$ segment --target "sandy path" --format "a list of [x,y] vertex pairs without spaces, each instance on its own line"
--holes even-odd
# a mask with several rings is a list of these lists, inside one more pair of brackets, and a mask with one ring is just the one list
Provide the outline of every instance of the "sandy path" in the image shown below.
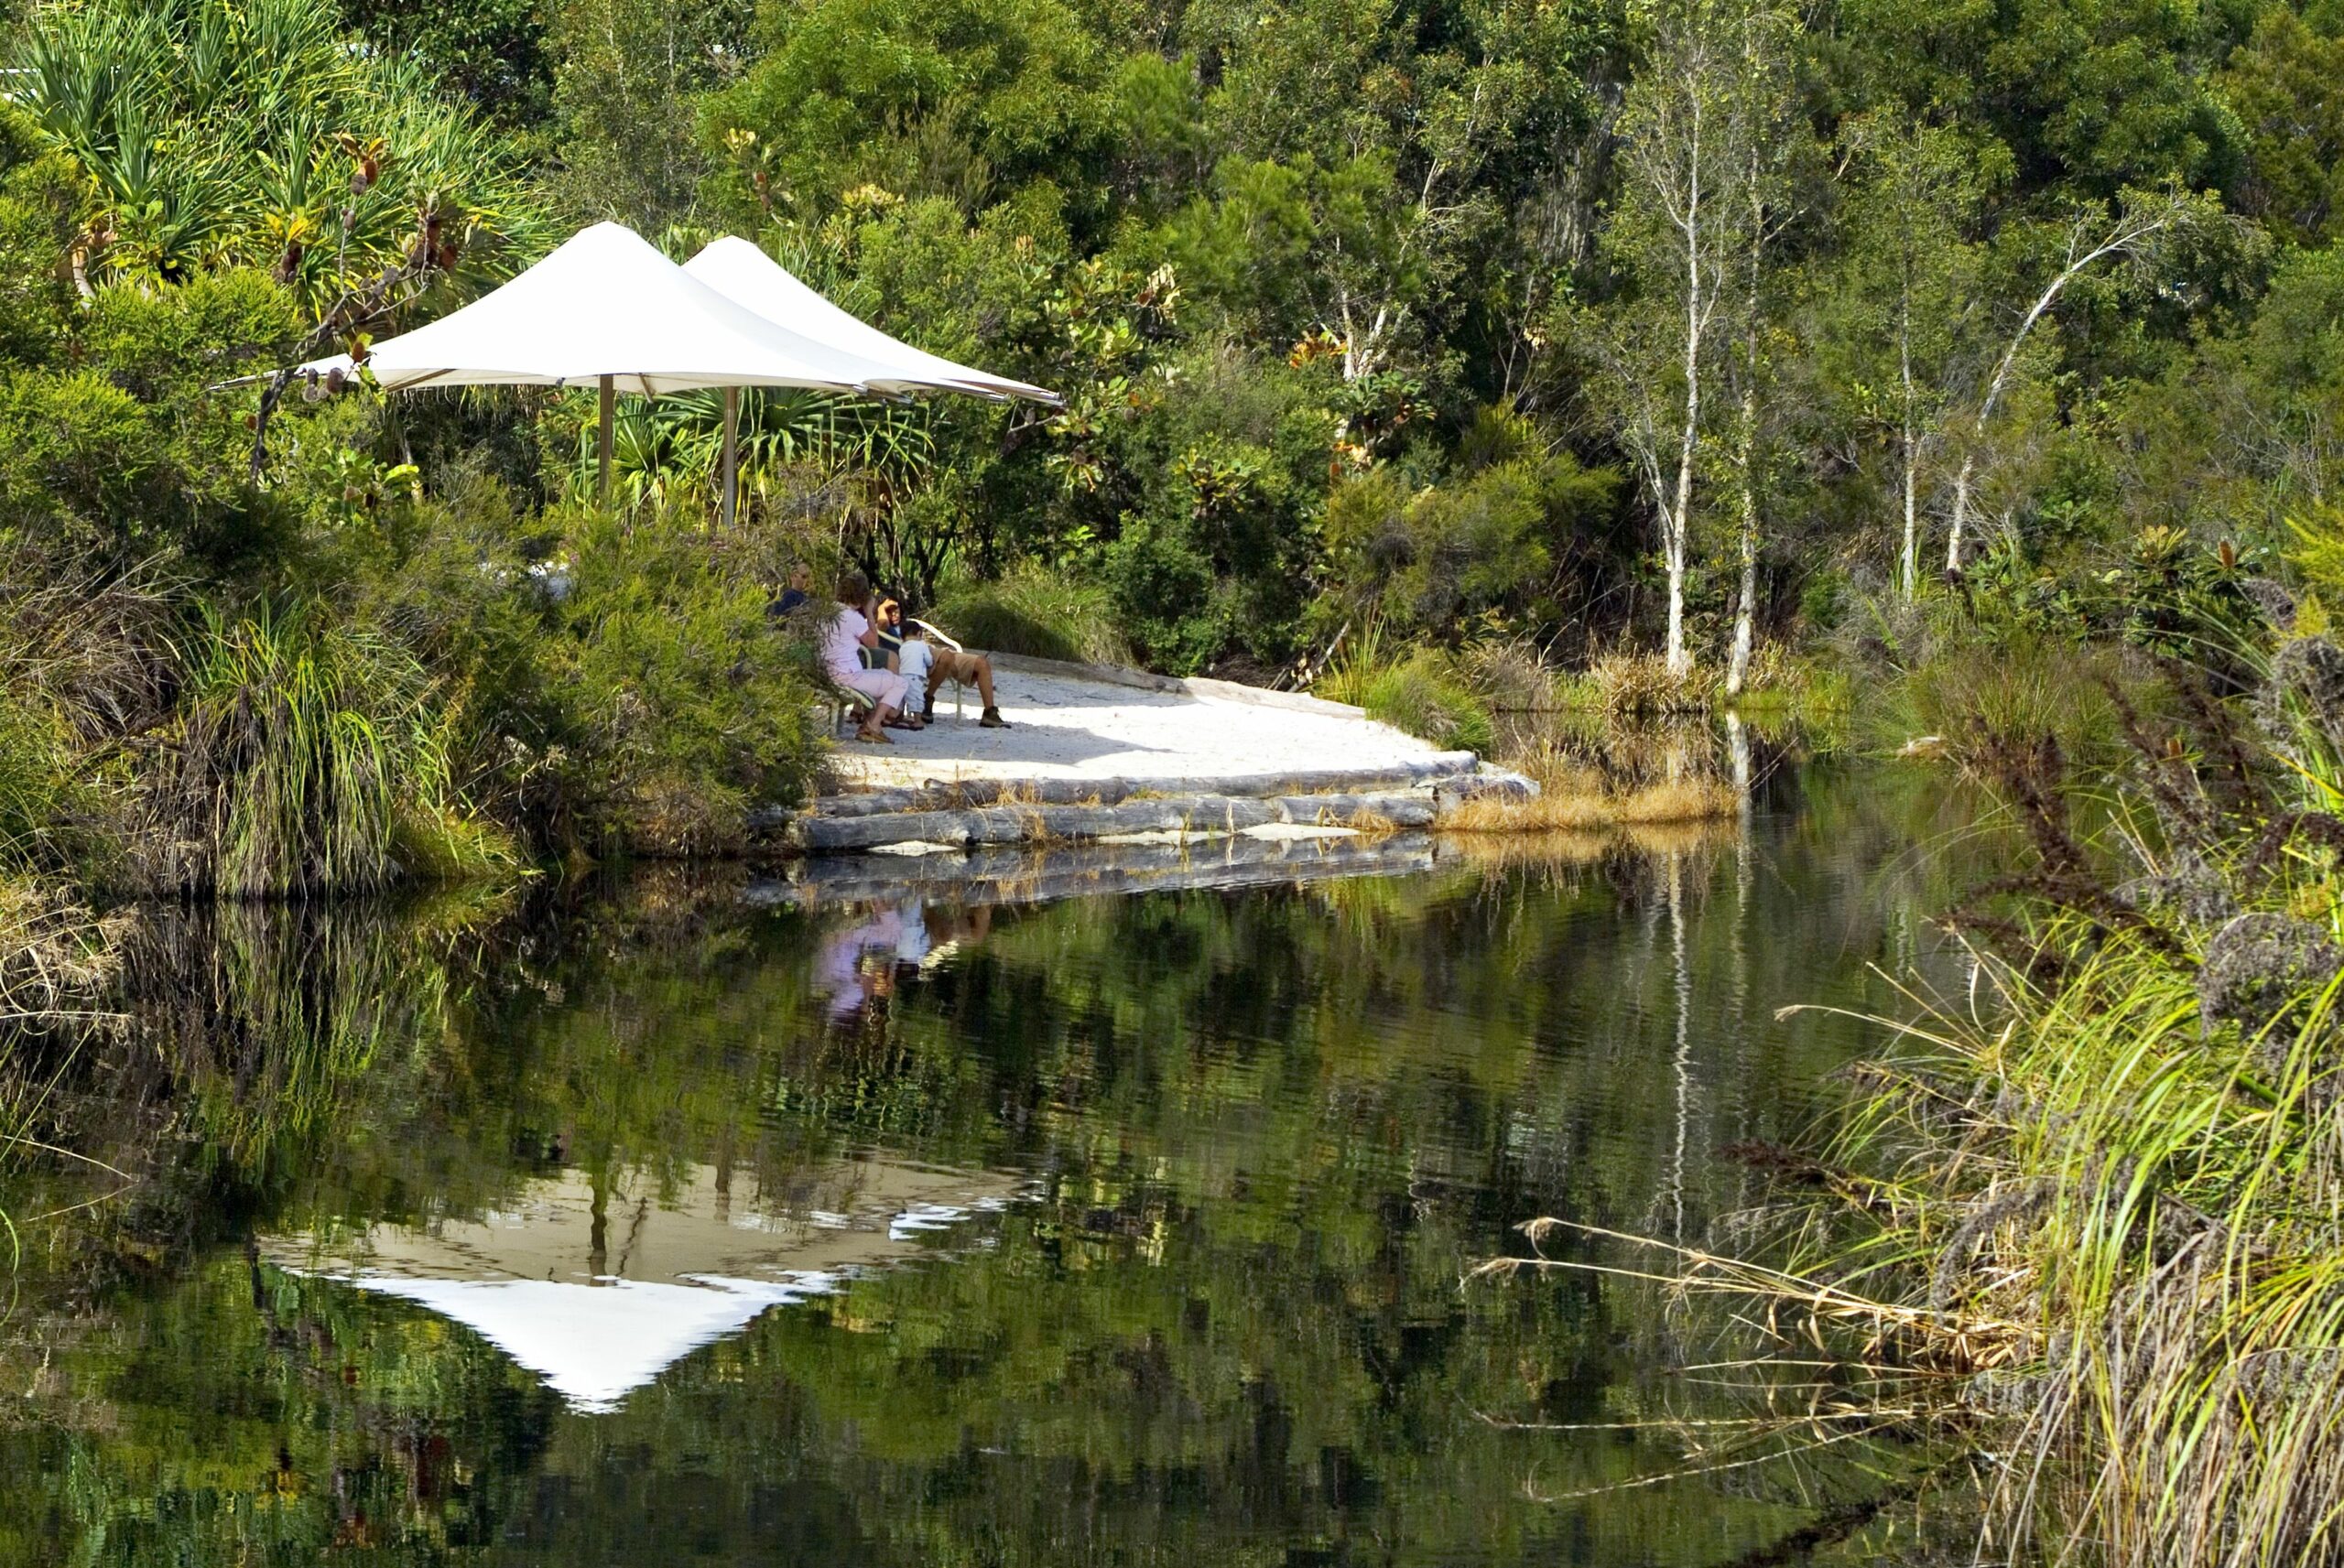
[[1306,770],[1387,768],[1436,752],[1439,748],[1337,705],[1271,706],[1213,696],[1208,691],[1160,691],[1080,677],[1067,665],[1042,666],[1004,658],[998,662],[998,696],[1009,730],[981,729],[976,692],[969,690],[966,719],[954,719],[950,688],[939,695],[939,720],[922,732],[890,731],[892,750],[841,741],[832,762],[846,786],[888,787],[977,778],[1233,777]]

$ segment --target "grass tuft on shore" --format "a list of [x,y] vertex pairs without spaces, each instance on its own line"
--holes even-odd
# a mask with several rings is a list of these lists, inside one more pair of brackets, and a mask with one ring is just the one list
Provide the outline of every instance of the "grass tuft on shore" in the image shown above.
[[1441,829],[1460,833],[1608,833],[1621,828],[1702,823],[1731,819],[1740,812],[1740,797],[1725,780],[1688,766],[1677,776],[1624,784],[1558,751],[1547,749],[1517,760],[1517,767],[1541,789],[1539,795],[1525,798],[1492,794],[1460,802],[1440,819]]

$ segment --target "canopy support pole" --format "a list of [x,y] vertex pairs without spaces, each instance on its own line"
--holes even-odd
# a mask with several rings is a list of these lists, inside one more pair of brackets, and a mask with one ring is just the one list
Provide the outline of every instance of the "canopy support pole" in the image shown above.
[[615,400],[614,377],[608,373],[599,376],[599,501],[606,508],[610,505],[613,449],[613,432]]
[[721,518],[722,526],[728,532],[734,526],[737,512],[737,453],[740,394],[739,387],[727,386],[724,390],[724,424],[722,446],[722,487]]

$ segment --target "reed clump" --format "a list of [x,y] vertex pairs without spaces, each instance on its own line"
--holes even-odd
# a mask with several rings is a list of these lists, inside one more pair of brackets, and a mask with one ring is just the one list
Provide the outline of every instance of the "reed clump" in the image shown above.
[[2219,702],[2190,671],[2169,671],[2176,723],[2152,726],[2111,680],[2105,695],[2130,752],[2105,839],[2086,843],[2071,826],[2057,747],[1988,736],[1974,748],[2035,840],[2033,865],[1955,915],[1981,979],[1972,1004],[1927,1006],[1903,1031],[1911,1048],[1867,1069],[1861,1108],[1828,1162],[1848,1200],[1811,1215],[1814,1267],[1943,1323],[2009,1323],[2002,1361],[1959,1364],[1959,1403],[2002,1460],[1990,1499],[2008,1552],[2143,1568],[2227,1568],[2344,1558],[2344,653],[2320,638],[2281,643],[2251,705]]
[[239,898],[313,891],[377,891],[422,870],[478,871],[511,863],[511,847],[490,830],[473,827],[458,808],[443,708],[429,676],[407,649],[365,629],[342,624],[313,604],[231,616],[209,607],[186,654],[179,718],[159,773],[148,789],[155,881]]
[[2146,1568],[2335,1560],[2344,1497],[2344,1041],[2337,1013],[2343,972],[2344,707],[2317,673],[2344,664],[2334,647],[2309,638],[2281,648],[2249,722],[2179,672],[2175,729],[2151,729],[2111,681],[2107,698],[2132,753],[2107,843],[2083,843],[2070,826],[2056,747],[1990,739],[1976,749],[2035,838],[2032,869],[1991,892],[2020,901],[2007,913],[1975,904],[1958,914],[1993,1005],[1927,1010],[1908,1035],[1926,1048],[1878,1067],[1838,1162],[1878,1176],[1891,1201],[1856,1210],[1856,1241],[1839,1254],[1934,1314],[2012,1319],[2031,1330],[2015,1378],[1973,1384],[1963,1394],[2012,1458],[1991,1500],[2014,1548]]
[[1439,819],[1442,829],[1459,833],[1601,833],[1629,827],[1709,822],[1733,818],[1740,811],[1740,796],[1726,781],[1695,771],[1643,783],[1610,781],[1599,771],[1549,750],[1529,758],[1522,771],[1540,786],[1538,795],[1525,797],[1490,794],[1457,802]]

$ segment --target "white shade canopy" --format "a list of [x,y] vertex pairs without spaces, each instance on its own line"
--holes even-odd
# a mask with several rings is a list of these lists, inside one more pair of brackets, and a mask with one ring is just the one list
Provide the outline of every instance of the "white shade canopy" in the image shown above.
[[677,266],[633,231],[613,222],[589,227],[492,293],[428,325],[374,345],[366,364],[385,390],[480,384],[592,385],[606,376],[618,393],[655,395],[694,388],[773,386],[857,393],[884,385],[899,366],[791,330],[743,307]]
[[886,368],[863,383],[870,389],[887,393],[950,392],[1058,403],[1058,395],[1039,387],[965,366],[904,343],[831,303],[747,240],[729,236],[713,241],[684,265],[684,272],[775,326],[866,362],[877,362]]

